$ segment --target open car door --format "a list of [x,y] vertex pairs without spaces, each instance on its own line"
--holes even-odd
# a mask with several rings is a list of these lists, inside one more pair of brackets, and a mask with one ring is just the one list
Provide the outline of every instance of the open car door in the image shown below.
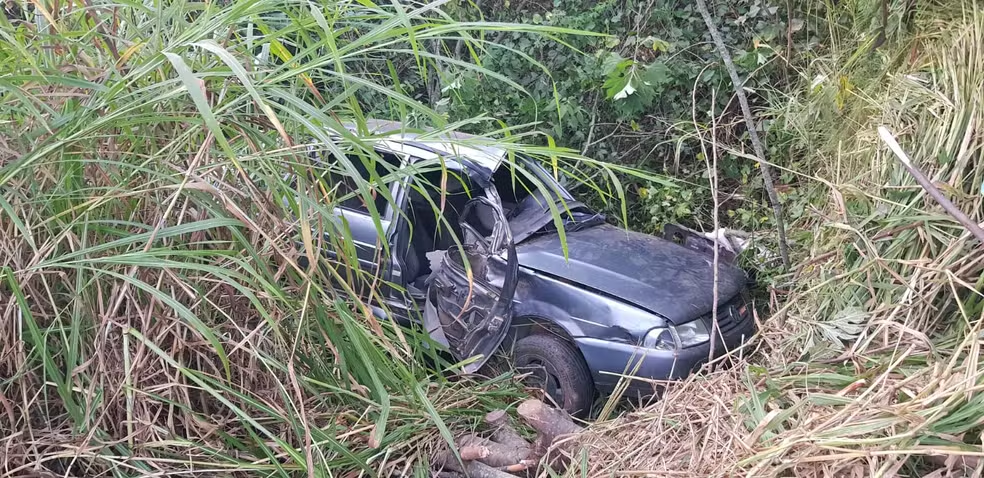
[[456,360],[476,359],[462,367],[466,373],[474,373],[488,360],[504,339],[510,327],[512,315],[512,304],[518,276],[518,260],[510,228],[494,188],[488,188],[484,197],[478,197],[467,203],[459,219],[463,235],[461,248],[456,246],[444,252],[439,264],[433,269],[424,309],[424,323],[433,340],[446,345]]

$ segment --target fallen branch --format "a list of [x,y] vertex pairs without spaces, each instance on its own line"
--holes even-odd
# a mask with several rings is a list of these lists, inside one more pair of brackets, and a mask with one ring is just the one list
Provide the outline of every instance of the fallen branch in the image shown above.
[[503,410],[497,410],[487,414],[485,420],[493,429],[492,440],[499,443],[519,448],[525,447],[528,453],[531,444],[524,438],[510,425],[508,414]]
[[447,451],[438,454],[435,458],[434,463],[440,468],[439,473],[450,472],[462,473],[471,478],[515,478],[515,476],[506,472],[478,461],[464,461],[464,463],[459,462],[451,452]]
[[511,473],[516,473],[524,471],[536,467],[536,461],[532,460],[524,460],[519,463],[505,467],[504,466],[503,470]]
[[920,186],[943,207],[943,209],[959,222],[984,245],[984,232],[979,225],[968,217],[948,199],[932,183],[921,171],[912,164],[910,159],[900,146],[890,131],[883,126],[878,126],[878,132],[881,138],[888,146],[905,168],[915,179]]
[[463,460],[476,460],[494,467],[504,467],[517,464],[526,459],[530,452],[530,444],[524,440],[521,446],[515,446],[497,442],[474,435],[467,435],[458,439],[460,454]]
[[696,0],[696,6],[704,20],[731,79],[739,102],[746,127],[762,173],[764,185],[774,214],[779,237],[779,243],[780,255],[785,269],[789,270],[790,264],[782,207],[774,183],[771,167],[766,160],[765,151],[761,140],[758,135],[744,89],[731,57],[716,26],[708,10],[704,0]]

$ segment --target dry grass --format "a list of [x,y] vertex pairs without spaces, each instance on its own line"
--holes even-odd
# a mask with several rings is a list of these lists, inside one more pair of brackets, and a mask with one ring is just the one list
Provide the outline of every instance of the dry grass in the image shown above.
[[727,473],[741,457],[746,455],[748,447],[742,443],[743,431],[742,416],[736,409],[738,399],[747,395],[748,387],[742,381],[744,370],[739,367],[689,379],[682,383],[671,385],[659,401],[643,409],[629,413],[615,420],[594,425],[585,440],[590,449],[588,473],[592,476],[604,476],[611,472],[626,475],[641,473],[656,476],[715,476]]
[[[86,267],[74,267],[64,254],[54,263],[17,233],[11,220],[0,219],[1,248],[7,268],[0,289],[0,397],[0,476],[22,476],[37,472],[45,476],[94,476],[106,474],[169,476],[178,470],[193,474],[232,473],[244,475],[303,472],[306,451],[319,467],[401,470],[417,462],[440,436],[422,431],[434,428],[432,416],[424,404],[430,404],[452,429],[468,427],[490,403],[506,404],[518,397],[514,386],[500,383],[449,382],[412,370],[418,390],[396,388],[403,361],[424,358],[352,356],[342,346],[373,336],[361,327],[344,329],[340,321],[362,322],[345,310],[302,303],[306,289],[292,280],[273,289],[265,277],[252,275],[257,263],[224,257],[231,240],[228,231],[190,228],[186,234],[169,234],[182,225],[201,225],[220,218],[196,217],[193,207],[179,208],[173,216],[167,216],[167,187],[158,196],[146,191],[130,219],[135,224],[152,224],[167,217],[159,237],[175,241],[164,255],[156,247],[142,256],[140,241],[99,252],[87,250]],[[361,377],[338,366],[339,359],[362,371],[386,363],[391,373],[384,386],[389,390],[389,432],[383,439],[385,454],[371,438],[380,405],[379,395],[360,383]],[[45,224],[29,205],[14,201],[12,205],[26,224]],[[111,238],[91,234],[66,237],[65,241],[108,243]],[[186,310],[214,334],[218,349],[180,310]],[[269,233],[275,225],[256,220],[255,227]],[[278,259],[273,252],[252,257],[257,261]],[[99,187],[99,176],[86,176],[91,187]],[[289,341],[278,335],[283,330],[295,330]],[[305,308],[311,312],[306,321],[298,320]],[[64,284],[85,284],[73,291]],[[243,293],[245,283],[257,293]],[[130,237],[141,231],[120,231]]]
[[[429,35],[470,40],[473,27],[458,24],[436,9],[323,1],[176,2],[151,6],[95,1],[86,9],[69,2],[33,2],[36,9],[55,8],[15,25],[0,17],[0,294],[0,476],[153,476],[198,475],[327,476],[339,470],[368,475],[426,473],[428,449],[479,422],[484,411],[516,402],[520,391],[508,381],[449,380],[442,372],[451,368],[433,349],[410,345],[427,341],[424,334],[377,320],[366,308],[342,300],[329,285],[332,267],[303,269],[297,258],[333,249],[344,262],[356,256],[333,209],[341,197],[292,184],[287,178],[309,178],[313,162],[283,145],[292,140],[362,154],[339,159],[366,198],[379,191],[356,173],[351,162],[373,160],[371,140],[354,138],[338,125],[339,118],[364,118],[359,104],[367,90],[392,101],[378,101],[396,117],[413,110],[424,123],[441,115],[394,89],[389,78],[369,73],[357,63],[385,57],[425,68],[440,58],[414,56]],[[289,59],[278,42],[292,37],[299,53]],[[94,21],[114,28],[109,40],[92,28]],[[329,17],[340,36],[323,35]],[[333,104],[310,92],[316,82]],[[266,49],[275,57],[257,58]]]

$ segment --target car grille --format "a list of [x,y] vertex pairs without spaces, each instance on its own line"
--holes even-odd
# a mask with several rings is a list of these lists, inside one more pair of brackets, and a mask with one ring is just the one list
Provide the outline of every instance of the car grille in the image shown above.
[[[742,295],[740,295],[730,301],[719,306],[717,317],[718,327],[721,333],[725,334],[741,325],[744,321],[749,319],[751,315],[751,311]],[[709,313],[702,317],[706,322],[709,331],[713,330],[713,314]]]

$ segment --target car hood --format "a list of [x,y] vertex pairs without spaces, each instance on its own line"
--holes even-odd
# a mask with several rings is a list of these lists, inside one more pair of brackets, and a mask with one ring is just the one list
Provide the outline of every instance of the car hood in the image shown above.
[[[713,302],[713,258],[688,249],[664,239],[603,224],[566,234],[569,260],[565,260],[559,234],[547,234],[534,237],[517,245],[518,258],[521,266],[564,279],[618,298],[664,317],[674,324],[685,323],[711,311]],[[723,303],[737,294],[746,286],[747,278],[743,271],[729,264],[719,263],[718,286],[719,303]]]

